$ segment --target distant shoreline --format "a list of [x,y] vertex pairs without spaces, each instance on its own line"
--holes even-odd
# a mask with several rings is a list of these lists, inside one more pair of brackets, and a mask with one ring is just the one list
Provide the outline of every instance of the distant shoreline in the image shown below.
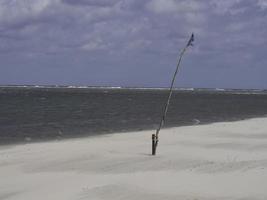
[[[169,90],[169,88],[167,87],[133,87],[113,86],[90,86],[62,85],[0,85],[0,88],[46,88],[53,89],[51,88],[76,89],[97,89],[118,90]],[[181,87],[177,87],[173,89],[179,91],[201,91],[228,92],[243,92],[245,93],[250,91],[253,92],[267,92],[267,89],[249,89],[229,88],[203,88]]]

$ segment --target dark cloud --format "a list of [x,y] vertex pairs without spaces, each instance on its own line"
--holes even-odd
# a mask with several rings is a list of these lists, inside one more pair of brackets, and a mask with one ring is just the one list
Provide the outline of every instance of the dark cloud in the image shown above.
[[[185,43],[191,32],[196,34],[196,44],[191,51],[189,71],[185,71],[188,79],[194,78],[193,82],[196,86],[223,86],[228,84],[222,79],[218,78],[218,82],[207,81],[205,85],[197,85],[203,83],[206,76],[196,78],[193,74],[198,71],[211,69],[212,73],[225,73],[231,69],[235,72],[247,68],[259,69],[259,73],[262,74],[262,66],[267,64],[262,52],[266,52],[267,48],[266,36],[267,32],[267,4],[265,0],[252,1],[242,0],[209,0],[205,1],[189,0],[19,0],[0,0],[0,54],[1,58],[0,65],[1,75],[5,73],[6,68],[22,66],[26,74],[35,68],[28,68],[24,66],[34,66],[45,71],[47,65],[60,67],[63,71],[67,68],[78,69],[77,74],[85,72],[89,75],[87,84],[95,84],[96,80],[92,74],[101,74],[102,67],[110,64],[110,69],[114,69],[114,73],[106,69],[109,74],[105,81],[114,84],[157,85],[158,78],[162,75],[162,67],[170,74],[179,50]],[[129,72],[132,76],[127,83],[116,75],[117,71]],[[139,71],[149,76],[151,70],[155,70],[155,76],[149,82],[142,78],[138,78]],[[65,81],[73,82],[71,74],[65,73]],[[260,83],[261,79],[257,79],[255,70],[254,79],[260,87],[266,87]],[[160,81],[160,85],[166,85],[169,78],[164,78]],[[53,83],[60,82],[60,78],[55,78]],[[76,84],[85,83],[77,78]],[[56,64],[51,57],[58,57]],[[187,82],[178,82],[178,84],[187,84]],[[29,75],[29,80],[36,80]],[[5,79],[3,83],[10,83]],[[54,77],[60,77],[59,73]],[[244,73],[245,77],[250,75]]]
[[83,5],[88,6],[102,6],[100,7],[105,6],[103,7],[108,6],[112,6],[120,0],[62,0],[62,2],[68,4],[72,5],[85,6]]

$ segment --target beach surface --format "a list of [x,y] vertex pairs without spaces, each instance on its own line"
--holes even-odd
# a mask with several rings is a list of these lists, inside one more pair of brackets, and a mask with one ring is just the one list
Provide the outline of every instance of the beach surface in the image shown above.
[[151,156],[151,134],[156,131],[145,131],[126,133],[105,135],[94,137],[48,142],[6,146],[0,146],[0,200],[54,200],[81,200],[85,199],[96,200],[135,200],[139,199],[146,200],[167,200],[172,199],[181,200],[267,200],[267,118],[258,118],[243,121],[219,123],[165,129],[161,131],[159,144],[156,156]]

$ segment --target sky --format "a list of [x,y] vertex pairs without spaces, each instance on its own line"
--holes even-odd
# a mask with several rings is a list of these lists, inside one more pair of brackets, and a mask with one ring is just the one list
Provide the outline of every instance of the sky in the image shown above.
[[147,87],[168,87],[177,63],[178,56],[193,31],[195,35],[194,47],[190,47],[183,58],[175,86],[179,87],[218,88],[267,89],[267,0],[0,0],[0,85],[67,85]]

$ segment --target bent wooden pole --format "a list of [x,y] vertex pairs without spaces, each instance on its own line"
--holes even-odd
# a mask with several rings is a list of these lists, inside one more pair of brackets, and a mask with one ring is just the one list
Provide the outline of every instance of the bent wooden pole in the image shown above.
[[156,134],[152,134],[152,155],[156,155],[156,149],[158,145],[159,137],[159,133],[161,129],[162,126],[164,125],[166,116],[168,109],[171,97],[173,92],[173,88],[177,73],[178,73],[179,68],[182,58],[186,51],[188,47],[193,46],[194,36],[193,32],[192,34],[186,46],[185,46],[180,54],[178,61],[178,63],[176,67],[176,69],[171,82],[171,86],[170,86],[168,98],[165,105],[163,113],[158,129],[156,130]]

